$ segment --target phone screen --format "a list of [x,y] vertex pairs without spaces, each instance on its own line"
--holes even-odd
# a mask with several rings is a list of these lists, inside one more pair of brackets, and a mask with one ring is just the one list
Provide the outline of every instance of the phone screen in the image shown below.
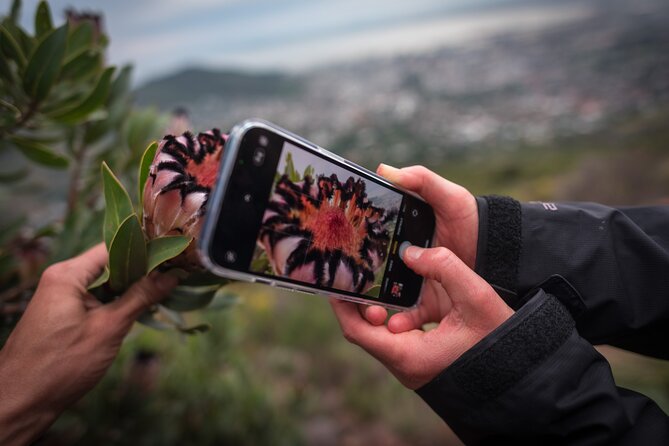
[[400,307],[411,307],[417,302],[423,279],[405,266],[398,254],[399,245],[404,241],[426,247],[430,245],[434,227],[434,212],[426,203],[340,161],[323,154],[313,147],[265,128],[260,127],[247,130],[234,154],[234,166],[221,203],[209,253],[210,259],[224,268],[268,278],[304,285],[320,290]]

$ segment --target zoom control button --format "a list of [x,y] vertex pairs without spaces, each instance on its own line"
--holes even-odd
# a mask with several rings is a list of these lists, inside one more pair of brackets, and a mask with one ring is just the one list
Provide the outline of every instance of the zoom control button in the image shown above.
[[237,256],[236,252],[232,250],[229,250],[225,252],[224,257],[225,261],[229,263],[233,263],[237,260]]
[[252,159],[254,165],[259,167],[260,166],[264,163],[266,155],[265,150],[264,148],[260,147],[259,147],[255,149]]

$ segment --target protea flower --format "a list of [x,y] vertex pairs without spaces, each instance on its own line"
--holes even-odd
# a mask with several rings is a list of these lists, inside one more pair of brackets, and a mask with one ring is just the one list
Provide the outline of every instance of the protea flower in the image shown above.
[[[160,142],[150,169],[144,191],[143,202],[143,223],[146,234],[150,238],[168,235],[189,235],[195,239],[199,237],[203,217],[210,192],[216,180],[221,157],[227,137],[217,129],[199,134],[195,137],[188,131],[177,137],[168,134]],[[190,247],[173,263],[188,267],[200,266],[195,249],[195,243],[191,243]]]
[[267,253],[270,264],[275,274],[323,286],[364,293],[373,285],[375,275],[384,264],[390,237],[389,226],[397,214],[397,209],[388,210],[373,206],[367,196],[365,182],[350,177],[342,184],[336,174],[327,177],[321,174],[314,180],[307,174],[301,182],[293,183],[286,174],[278,180],[264,216],[258,242]]

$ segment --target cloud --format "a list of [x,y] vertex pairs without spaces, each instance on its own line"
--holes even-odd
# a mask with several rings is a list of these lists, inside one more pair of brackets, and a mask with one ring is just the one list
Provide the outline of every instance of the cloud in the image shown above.
[[[484,5],[512,5],[520,0],[414,0],[410,2],[396,2],[385,0],[281,0],[146,0],[140,1],[120,0],[112,2],[101,0],[50,0],[55,17],[62,19],[62,12],[66,7],[104,12],[106,27],[111,37],[109,60],[115,64],[133,63],[139,81],[188,65],[199,64],[236,66],[252,68],[276,68],[299,69],[333,61],[370,55],[421,50],[466,38],[476,37],[476,33],[497,27],[493,16],[504,16],[504,9],[491,13],[481,12]],[[38,0],[26,0],[23,13],[33,13]],[[32,18],[24,14],[25,26],[32,28]]]
[[496,11],[468,16],[436,18],[415,23],[403,24],[385,29],[377,29],[340,36],[317,40],[291,43],[258,50],[251,53],[238,52],[230,54],[211,54],[209,58],[203,61],[210,65],[237,65],[251,67],[258,69],[271,69],[300,70],[338,61],[344,61],[372,56],[384,56],[429,51],[448,45],[457,45],[476,41],[501,33],[511,31],[529,31],[568,22],[585,17],[590,13],[590,9],[583,6],[556,5],[549,8],[523,8],[502,12]]

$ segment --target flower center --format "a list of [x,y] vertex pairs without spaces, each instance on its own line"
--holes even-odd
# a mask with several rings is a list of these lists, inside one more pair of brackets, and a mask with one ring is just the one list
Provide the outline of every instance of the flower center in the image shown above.
[[322,250],[331,250],[340,249],[350,255],[355,255],[358,250],[360,239],[355,228],[347,218],[344,210],[336,206],[325,205],[316,212],[309,219],[306,224],[313,234],[313,244],[315,248]]
[[196,178],[198,184],[209,188],[213,188],[218,174],[220,157],[221,151],[219,150],[211,154],[207,154],[201,162],[199,163],[192,159],[189,160],[186,170],[188,173]]

